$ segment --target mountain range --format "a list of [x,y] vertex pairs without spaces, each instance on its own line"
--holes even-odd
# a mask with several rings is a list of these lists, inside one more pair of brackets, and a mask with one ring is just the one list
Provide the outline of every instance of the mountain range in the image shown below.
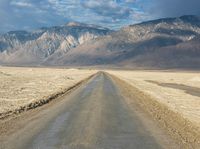
[[119,30],[115,31],[95,25],[89,25],[80,23],[72,22],[65,24],[65,25],[39,29],[31,32],[25,31],[12,31],[2,35],[0,35],[0,65],[25,66],[108,66],[133,68],[137,67],[146,68],[181,68],[200,69],[200,17],[190,15],[192,16],[184,16],[176,18],[166,18],[145,22],[124,27]]

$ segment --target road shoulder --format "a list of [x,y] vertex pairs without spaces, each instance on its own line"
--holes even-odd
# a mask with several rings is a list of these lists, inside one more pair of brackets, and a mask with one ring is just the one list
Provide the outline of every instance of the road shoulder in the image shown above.
[[133,105],[137,105],[149,115],[156,121],[157,121],[160,126],[161,127],[180,144],[184,148],[198,148],[200,144],[200,132],[196,126],[194,125],[188,120],[183,118],[180,114],[175,112],[171,110],[165,105],[161,103],[160,103],[140,90],[124,81],[117,77],[113,75],[110,75],[120,88],[120,91],[121,89],[123,95],[126,96],[126,101],[133,109]]

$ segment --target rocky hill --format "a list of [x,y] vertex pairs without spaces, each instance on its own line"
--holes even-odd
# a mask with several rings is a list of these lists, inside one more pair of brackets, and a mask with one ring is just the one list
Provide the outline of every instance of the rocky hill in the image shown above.
[[89,26],[85,24],[81,24],[71,23],[61,27],[45,28],[31,33],[23,32],[19,35],[15,32],[8,33],[0,37],[0,51],[1,49],[0,59],[2,63],[15,64],[26,64],[24,65],[32,64],[60,66],[77,66],[106,65],[124,67],[134,67],[157,68],[200,68],[200,18],[196,16],[183,16],[178,18],[167,18],[145,22],[138,24],[128,26],[123,28],[118,31],[112,32],[110,30],[96,26]]
[[200,18],[195,16],[185,16],[178,18],[168,18],[151,21],[125,27],[118,31],[103,37],[101,37],[92,42],[86,43],[74,49],[68,53],[63,55],[58,61],[56,61],[57,65],[105,65],[128,67],[136,67],[159,68],[200,68]]
[[71,22],[63,26],[58,26],[47,28],[42,28],[38,30],[30,32],[24,31],[12,31],[0,36],[0,63],[4,64],[13,65],[39,65],[43,63],[49,57],[53,55],[62,55],[67,52],[76,47],[91,40],[93,40],[100,36],[107,35],[110,31],[109,29],[103,28],[96,26],[83,24]]

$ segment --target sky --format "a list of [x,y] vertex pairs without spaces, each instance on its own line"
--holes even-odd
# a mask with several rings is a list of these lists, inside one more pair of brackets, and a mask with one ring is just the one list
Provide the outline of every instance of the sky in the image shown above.
[[62,25],[72,21],[98,25],[114,29],[119,29],[120,27],[141,22],[159,18],[170,17],[176,17],[184,15],[200,15],[200,0],[0,0],[0,33],[4,33],[8,31],[15,30],[29,30],[36,29],[42,27],[54,26],[58,25]]

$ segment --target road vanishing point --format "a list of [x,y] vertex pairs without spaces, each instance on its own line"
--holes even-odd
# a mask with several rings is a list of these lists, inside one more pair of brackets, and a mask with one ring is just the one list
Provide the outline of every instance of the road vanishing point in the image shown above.
[[12,127],[9,134],[7,134],[2,138],[2,142],[0,146],[3,149],[160,149],[164,148],[168,149],[179,148],[173,141],[160,127],[155,124],[153,120],[146,118],[145,114],[135,106],[132,110],[125,101],[124,97],[119,88],[119,87],[111,76],[105,73],[98,73],[88,81],[70,93],[65,95],[56,101],[54,101],[37,109],[22,113],[21,115],[10,122]]

